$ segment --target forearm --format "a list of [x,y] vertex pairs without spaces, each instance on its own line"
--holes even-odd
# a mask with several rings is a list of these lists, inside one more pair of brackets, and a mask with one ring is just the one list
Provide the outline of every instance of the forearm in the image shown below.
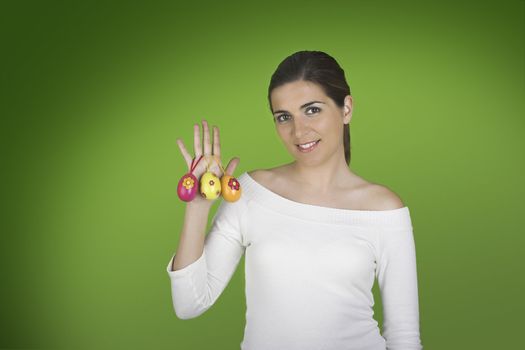
[[202,255],[204,247],[205,231],[212,202],[195,202],[194,201],[186,203],[184,222],[175,258],[172,265],[172,271],[179,270],[193,263]]

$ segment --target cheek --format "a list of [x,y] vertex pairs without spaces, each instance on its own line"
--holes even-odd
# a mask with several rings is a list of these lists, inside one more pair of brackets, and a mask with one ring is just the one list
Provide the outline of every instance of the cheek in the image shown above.
[[319,122],[315,124],[316,128],[320,134],[321,137],[326,137],[336,132],[337,126],[327,118],[327,119],[320,120]]
[[281,139],[284,139],[289,137],[289,128],[285,125],[280,125],[276,127],[276,131],[278,135]]

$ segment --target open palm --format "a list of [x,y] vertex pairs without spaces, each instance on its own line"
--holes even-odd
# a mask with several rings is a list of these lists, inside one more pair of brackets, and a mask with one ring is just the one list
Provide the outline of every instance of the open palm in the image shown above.
[[[222,178],[223,172],[220,166],[221,162],[219,128],[216,126],[213,127],[213,150],[210,136],[208,124],[206,120],[202,120],[204,137],[203,138],[203,144],[201,144],[201,137],[199,124],[194,124],[194,157],[189,154],[181,138],[177,138],[177,143],[188,167],[188,172],[191,170],[192,162],[195,167],[192,173],[199,180],[205,172],[209,171],[214,173],[218,178]],[[240,160],[238,157],[234,157],[229,161],[228,166],[223,170],[228,174],[232,175]],[[198,195],[192,200],[199,202],[208,202],[210,201]],[[202,155],[202,159],[197,163],[197,162]]]

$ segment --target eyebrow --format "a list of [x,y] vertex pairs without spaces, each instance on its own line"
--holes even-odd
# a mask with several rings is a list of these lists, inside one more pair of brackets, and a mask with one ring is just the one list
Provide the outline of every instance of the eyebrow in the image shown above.
[[[312,104],[317,103],[325,104],[324,102],[318,101],[312,101],[307,103],[306,103],[301,106],[300,105],[300,109],[304,108]],[[273,113],[273,114],[285,112],[289,112],[285,110],[278,110],[274,112]]]

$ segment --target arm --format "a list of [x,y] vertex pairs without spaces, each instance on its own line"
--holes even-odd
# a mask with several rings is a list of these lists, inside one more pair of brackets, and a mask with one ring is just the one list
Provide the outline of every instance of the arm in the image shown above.
[[380,290],[383,307],[383,333],[388,350],[418,350],[422,349],[419,326],[419,309],[415,244],[411,225],[402,228],[386,229],[379,234],[379,242],[378,263],[376,273]]
[[193,263],[203,255],[205,231],[211,207],[211,203],[201,203],[194,201],[186,203],[184,222],[182,232],[179,240],[179,244],[171,266],[172,271],[180,270]]
[[[177,252],[170,260],[167,266],[167,271],[171,281],[171,287],[173,306],[177,317],[181,319],[189,319],[197,317],[209,309],[216,301],[230,280],[245,250],[241,221],[242,215],[246,207],[246,201],[242,196],[238,201],[233,203],[222,200],[212,221],[212,226],[208,235],[204,238],[204,232],[192,232],[192,234],[201,235],[203,242],[202,254],[194,261],[189,249],[186,257],[179,259],[183,262],[178,265],[174,263],[181,251],[180,246],[191,241],[199,240],[190,236],[182,238]],[[173,270],[171,265],[180,266],[180,268]],[[193,254],[197,250],[193,249]]]

